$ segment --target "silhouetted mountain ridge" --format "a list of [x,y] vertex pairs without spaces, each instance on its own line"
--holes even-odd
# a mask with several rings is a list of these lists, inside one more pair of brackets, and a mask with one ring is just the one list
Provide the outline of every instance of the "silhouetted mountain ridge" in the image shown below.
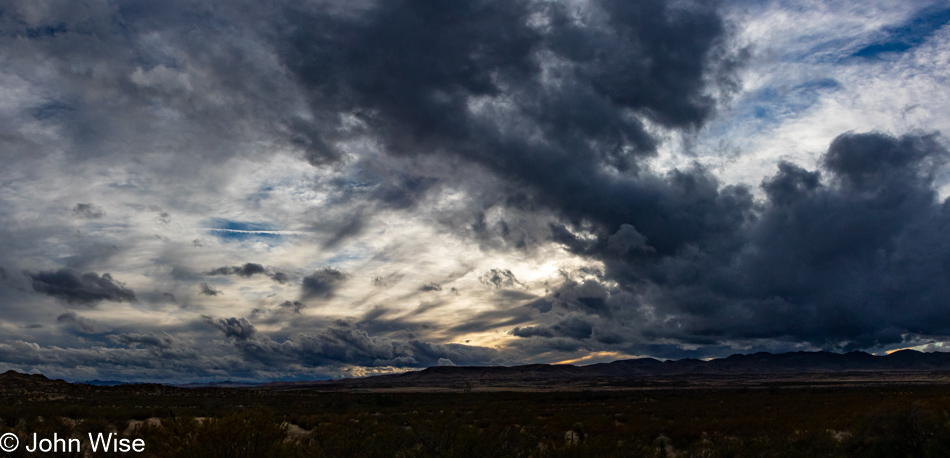
[[950,353],[925,353],[913,350],[901,350],[885,356],[877,356],[858,351],[841,354],[829,352],[794,352],[775,354],[764,352],[749,354],[735,354],[728,357],[706,361],[690,359],[661,362],[653,359],[643,359],[621,360],[610,363],[585,366],[591,373],[620,376],[655,375],[708,374],[708,375],[775,374],[814,372],[819,373],[877,371],[950,371]]
[[736,354],[725,358],[707,360],[689,359],[662,361],[651,358],[638,358],[584,366],[536,364],[517,366],[439,366],[399,374],[314,382],[280,382],[262,385],[265,388],[296,388],[341,386],[364,387],[408,387],[459,386],[466,383],[476,386],[511,385],[539,385],[585,381],[662,377],[743,376],[777,376],[797,374],[872,373],[887,372],[919,372],[950,371],[950,353],[924,353],[913,350],[901,350],[886,356],[877,356],[862,352],[837,353],[827,352],[808,352]]

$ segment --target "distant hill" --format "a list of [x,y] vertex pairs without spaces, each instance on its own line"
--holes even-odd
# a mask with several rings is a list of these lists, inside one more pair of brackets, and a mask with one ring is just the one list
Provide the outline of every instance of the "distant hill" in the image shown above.
[[62,380],[52,380],[41,374],[27,374],[21,373],[11,370],[0,374],[0,393],[8,391],[21,391],[25,390],[38,391],[54,391],[58,388],[62,388],[70,386],[69,382]]

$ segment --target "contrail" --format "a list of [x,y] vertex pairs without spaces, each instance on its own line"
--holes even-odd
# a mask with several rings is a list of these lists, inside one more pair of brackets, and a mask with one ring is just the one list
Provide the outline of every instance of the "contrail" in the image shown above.
[[298,235],[312,233],[307,231],[282,231],[260,230],[242,230],[232,229],[210,228],[199,228],[200,230],[209,231],[223,232],[236,233],[257,234],[280,235]]

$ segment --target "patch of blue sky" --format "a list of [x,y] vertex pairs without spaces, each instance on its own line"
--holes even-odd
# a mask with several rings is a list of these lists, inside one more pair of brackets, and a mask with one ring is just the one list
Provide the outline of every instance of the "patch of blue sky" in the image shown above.
[[358,261],[364,258],[360,254],[352,252],[344,252],[336,255],[323,261],[321,264],[325,264],[331,266],[342,264],[352,261]]
[[281,231],[275,226],[269,223],[261,222],[250,222],[238,221],[221,218],[214,218],[208,223],[204,229],[213,235],[225,241],[245,241],[255,239],[266,239],[272,242],[277,242],[284,236],[289,234],[285,231]]
[[830,78],[822,78],[807,81],[793,85],[775,85],[766,87],[748,95],[737,103],[731,122],[722,124],[720,132],[709,132],[713,136],[727,136],[736,125],[745,125],[752,124],[755,129],[760,130],[775,126],[789,118],[799,116],[820,101],[825,95],[841,89],[842,85],[837,80]]
[[[342,179],[343,183],[346,187],[354,189],[369,188],[377,185],[378,183],[376,181],[368,180],[361,179],[355,176],[351,176]],[[362,174],[365,173],[361,170],[357,170],[357,174]]]
[[781,58],[785,62],[815,64],[829,64],[840,63],[851,57],[853,48],[867,42],[861,37],[847,37],[843,38],[835,38],[824,40],[803,50],[786,54]]
[[833,34],[819,33],[799,36],[794,42],[785,45],[785,53],[781,55],[780,61],[790,63],[829,64],[842,64],[849,63],[856,59],[876,59],[913,49],[922,44],[938,30],[950,21],[950,4],[944,0],[920,9],[902,23],[882,27],[875,32],[841,36]]
[[939,5],[935,5],[922,9],[902,24],[884,28],[874,42],[866,44],[858,50],[851,54],[851,57],[866,58],[874,59],[883,57],[888,54],[905,52],[915,48],[923,43],[938,30],[950,22],[950,4],[945,1]]

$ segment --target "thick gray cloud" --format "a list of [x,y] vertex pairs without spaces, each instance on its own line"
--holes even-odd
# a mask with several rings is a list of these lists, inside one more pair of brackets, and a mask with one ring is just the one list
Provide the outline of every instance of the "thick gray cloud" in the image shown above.
[[205,282],[200,284],[200,295],[212,296],[216,296],[222,293],[221,291],[216,289]]
[[92,334],[102,332],[99,326],[93,321],[87,318],[80,316],[74,312],[67,312],[56,317],[57,323],[61,323],[69,325],[79,332],[87,334]]
[[315,298],[330,299],[335,293],[336,289],[340,287],[347,277],[345,273],[337,269],[331,268],[325,268],[316,271],[304,278],[302,284],[303,298]]
[[[543,325],[514,328],[512,335],[527,338],[565,338],[583,341],[592,348],[608,346],[641,353],[655,340],[693,343],[713,349],[735,342],[767,339],[792,345],[803,342],[830,349],[858,349],[915,341],[922,336],[946,335],[950,330],[950,319],[939,306],[950,301],[950,290],[941,279],[950,275],[950,247],[943,237],[950,223],[947,200],[940,201],[933,187],[934,171],[949,158],[935,135],[909,135],[898,138],[876,133],[846,134],[837,137],[822,158],[823,171],[809,171],[788,162],[780,163],[776,174],[761,183],[766,199],[746,222],[723,237],[666,255],[630,248],[630,244],[612,243],[625,231],[633,234],[631,226],[622,226],[616,234],[592,240],[571,239],[564,243],[579,252],[605,260],[607,272],[583,282],[568,282],[552,294],[554,308],[542,314]],[[649,246],[649,240],[636,235],[634,247]],[[618,283],[617,288],[600,285],[607,279]],[[617,328],[618,320],[626,321],[626,330]]]
[[152,334],[146,334],[126,333],[128,334],[110,335],[109,339],[119,344],[126,345],[130,347],[134,347],[140,345],[148,348],[167,349],[180,345],[180,340],[166,333],[160,335]]
[[245,341],[253,337],[256,333],[255,327],[249,323],[247,319],[243,318],[238,319],[233,317],[225,319],[221,318],[215,318],[208,316],[202,317],[207,323],[211,324],[221,330],[226,337],[231,337],[241,341]]
[[[709,94],[710,82],[722,89],[729,85],[728,74],[718,70],[734,67],[740,60],[726,50],[726,27],[714,9],[697,3],[633,2],[595,1],[577,17],[562,3],[469,1],[435,5],[422,2],[383,2],[345,16],[299,10],[288,20],[294,25],[283,58],[312,96],[314,110],[327,113],[320,119],[338,119],[341,112],[355,116],[364,127],[351,134],[375,138],[389,154],[454,156],[479,164],[510,183],[509,206],[547,206],[572,219],[588,218],[612,228],[641,215],[639,227],[658,249],[670,250],[705,237],[710,231],[729,231],[744,215],[730,204],[732,200],[752,201],[741,189],[726,189],[718,197],[716,180],[701,170],[676,173],[663,179],[642,171],[641,160],[655,155],[656,139],[645,130],[644,119],[672,129],[692,129],[702,124],[714,111],[715,101]],[[316,126],[328,148],[346,131],[337,123]],[[696,200],[711,198],[719,205],[703,205]],[[642,214],[656,215],[643,221]]]
[[422,285],[419,289],[419,291],[426,292],[437,292],[442,291],[442,287],[439,283],[430,282]]
[[283,309],[291,311],[296,314],[300,314],[303,309],[307,307],[304,303],[297,301],[289,301],[289,300],[279,304]]
[[61,269],[57,271],[42,271],[37,273],[25,272],[26,276],[30,279],[34,291],[64,300],[68,303],[90,306],[102,301],[123,302],[136,302],[135,292],[125,287],[123,283],[117,281],[108,273],[100,275],[94,272],[80,274],[68,269]]
[[211,270],[206,274],[211,276],[220,275],[237,275],[243,277],[250,277],[257,274],[262,274],[267,276],[281,284],[285,283],[289,281],[289,276],[285,273],[266,268],[263,265],[255,263],[246,263],[239,266],[229,266],[219,267]]
[[[438,5],[414,1],[384,2],[347,16],[296,10],[288,20],[294,25],[285,57],[313,93],[316,101],[338,113],[357,113],[385,139],[394,152],[411,153],[438,152],[442,145],[474,142],[480,119],[464,104],[469,97],[502,95],[519,106],[518,112],[509,113],[552,133],[562,129],[554,141],[593,140],[607,141],[609,160],[623,164],[626,145],[649,149],[654,144],[635,117],[624,117],[622,111],[627,108],[664,125],[682,127],[699,125],[712,113],[715,101],[706,95],[707,71],[726,57],[719,47],[726,28],[714,10],[698,3],[595,1],[580,19],[565,4],[521,2],[470,1]],[[540,80],[543,63],[536,58],[542,52],[566,65],[562,74],[550,75],[557,80],[551,86]],[[501,152],[481,151],[492,156]],[[459,150],[458,154],[480,153]]]
[[73,212],[77,217],[89,219],[97,219],[101,218],[105,216],[105,212],[101,208],[89,203],[79,203],[73,208]]
[[365,331],[344,325],[332,326],[315,335],[299,334],[283,342],[276,342],[270,336],[260,333],[244,318],[218,318],[206,317],[207,322],[221,330],[226,337],[232,338],[234,343],[247,357],[265,364],[278,366],[291,363],[317,367],[334,364],[345,364],[367,366],[425,367],[438,365],[440,359],[448,359],[461,365],[483,365],[501,361],[498,351],[489,348],[457,344],[439,344],[417,339],[402,341],[371,335]]
[[478,279],[480,283],[493,288],[510,288],[518,286],[523,286],[523,283],[519,281],[511,271],[507,269],[493,269],[481,275]]
[[242,266],[221,267],[211,270],[207,275],[237,275],[247,277],[249,277],[255,274],[261,274],[265,273],[265,269],[262,265],[254,263],[247,263]]
[[[292,85],[266,56],[262,33],[248,18],[273,14],[260,4],[230,4],[220,9],[204,1],[174,0],[159,8],[123,1],[79,7],[67,1],[55,1],[38,7],[26,2],[12,2],[3,13],[5,55],[10,73],[50,88],[46,101],[25,108],[31,119],[20,118],[10,125],[12,135],[4,141],[18,153],[27,152],[37,144],[22,136],[17,129],[32,121],[57,127],[67,155],[73,159],[126,154],[130,148],[138,152],[161,148],[171,154],[200,145],[201,155],[183,154],[184,161],[173,170],[186,175],[202,171],[206,161],[244,152],[239,144],[266,137],[277,147],[302,148],[311,129],[299,114],[283,111],[294,106]],[[178,132],[174,139],[164,133],[167,128]],[[115,117],[113,110],[122,111],[122,117]],[[173,111],[177,116],[162,116]]]

